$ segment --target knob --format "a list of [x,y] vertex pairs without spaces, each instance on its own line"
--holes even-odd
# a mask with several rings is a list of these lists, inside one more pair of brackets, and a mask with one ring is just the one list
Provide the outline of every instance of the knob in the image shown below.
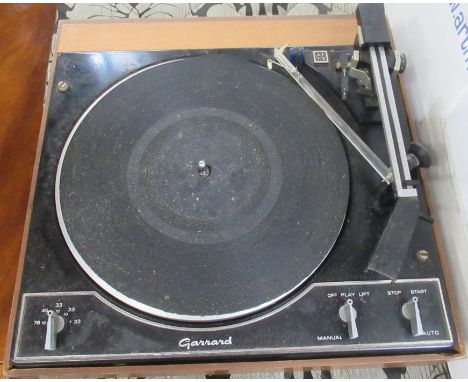
[[357,313],[355,308],[353,306],[353,301],[350,299],[348,299],[343,306],[340,307],[339,312],[339,316],[341,320],[347,324],[348,330],[348,334],[350,339],[355,339],[359,337],[356,322]]
[[418,143],[412,142],[409,147],[407,157],[409,166],[411,170],[419,167],[428,168],[431,166],[431,157],[427,148],[422,145]]
[[65,325],[65,320],[59,315],[51,310],[48,310],[47,315],[48,315],[47,326],[46,337],[44,349],[48,351],[52,351],[56,350],[56,344],[57,334],[62,331]]
[[402,311],[403,317],[411,321],[411,330],[413,336],[419,336],[424,335],[424,330],[423,330],[421,318],[418,303],[418,297],[414,297],[402,306]]

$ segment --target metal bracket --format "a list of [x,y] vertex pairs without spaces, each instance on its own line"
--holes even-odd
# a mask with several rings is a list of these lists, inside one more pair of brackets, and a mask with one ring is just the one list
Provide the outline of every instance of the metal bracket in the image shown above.
[[394,177],[393,182],[397,196],[400,197],[413,197],[417,196],[417,191],[410,185],[411,177],[397,108],[388,66],[385,49],[381,46],[369,46],[370,58],[375,88],[377,93],[389,158]]
[[269,60],[268,66],[271,70],[273,63],[278,65],[285,69],[288,73],[320,108],[324,111],[327,116],[339,130],[386,183],[390,184],[393,177],[392,172],[358,135],[354,131],[347,123],[320,94],[293,65],[284,54],[285,46],[274,49],[274,56],[278,62]]

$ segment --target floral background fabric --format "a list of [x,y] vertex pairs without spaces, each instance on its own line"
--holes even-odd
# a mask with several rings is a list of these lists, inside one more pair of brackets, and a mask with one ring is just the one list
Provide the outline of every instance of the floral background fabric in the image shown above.
[[64,3],[58,5],[58,11],[59,19],[119,19],[185,17],[207,17],[258,16],[266,15],[291,16],[326,14],[343,15],[355,13],[357,4],[346,4],[318,3],[308,4],[302,3],[298,4],[294,3],[222,3],[171,4],[165,3],[140,3],[76,4]]

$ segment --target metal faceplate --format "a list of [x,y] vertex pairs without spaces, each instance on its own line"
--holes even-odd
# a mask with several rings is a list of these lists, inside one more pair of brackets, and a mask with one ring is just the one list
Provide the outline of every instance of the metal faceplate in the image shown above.
[[[129,362],[146,359],[164,359],[174,361],[184,359],[198,359],[209,360],[254,355],[274,358],[282,355],[317,354],[323,355],[342,354],[365,354],[371,352],[419,351],[450,349],[454,344],[439,281],[435,279],[400,280],[395,283],[389,281],[326,283],[314,284],[299,296],[277,310],[246,322],[210,328],[187,328],[158,324],[129,313],[110,303],[94,292],[80,292],[33,294],[24,294],[21,309],[17,345],[13,359],[18,364],[99,361]],[[51,310],[65,319],[65,329],[58,335],[56,351],[44,350],[47,314]],[[418,297],[423,333],[416,337],[412,335],[411,324],[402,313],[402,306],[414,297]],[[359,336],[353,339],[349,339],[349,332],[339,313],[340,308],[348,299],[353,302]]]

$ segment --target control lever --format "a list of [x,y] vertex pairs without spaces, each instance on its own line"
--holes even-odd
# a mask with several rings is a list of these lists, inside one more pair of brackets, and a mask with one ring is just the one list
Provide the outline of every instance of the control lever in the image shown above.
[[413,297],[410,301],[406,302],[402,307],[402,311],[403,317],[411,321],[411,327],[412,335],[416,337],[416,336],[420,336],[425,334],[423,329],[422,324],[418,303],[418,297]]
[[59,315],[52,310],[48,310],[47,315],[48,315],[47,326],[46,337],[44,349],[48,351],[52,351],[56,350],[56,344],[57,334],[62,331],[65,325],[65,320]]
[[409,147],[407,157],[408,163],[410,170],[414,170],[414,169],[419,167],[428,168],[431,166],[431,159],[430,155],[428,151],[425,147],[418,143],[412,142]]
[[339,312],[339,316],[342,321],[347,323],[348,329],[349,339],[355,339],[359,337],[356,322],[357,313],[355,308],[353,306],[353,301],[350,299],[348,299],[343,306],[340,307]]

